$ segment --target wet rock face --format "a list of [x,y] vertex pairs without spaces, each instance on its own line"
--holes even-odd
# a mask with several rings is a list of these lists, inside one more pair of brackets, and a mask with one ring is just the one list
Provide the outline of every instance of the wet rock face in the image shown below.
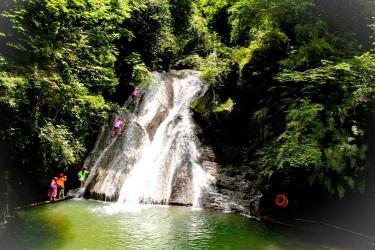
[[191,204],[192,198],[192,194],[191,190],[192,182],[192,173],[190,164],[186,161],[179,169],[179,170],[174,177],[172,186],[172,190],[170,199],[169,203],[172,204],[193,205]]
[[147,131],[150,137],[150,139],[154,139],[153,138],[157,129],[161,123],[166,117],[168,113],[168,110],[164,108],[159,108],[154,117],[147,127]]
[[[214,209],[230,211],[247,214],[248,215],[257,215],[259,212],[259,203],[262,196],[253,183],[249,180],[247,180],[246,176],[253,176],[255,173],[246,166],[241,167],[239,170],[238,167],[221,165],[218,161],[211,147],[205,145],[202,149],[202,160],[203,168],[214,176],[216,181],[212,188],[212,190],[204,195],[204,202],[203,200],[204,207]],[[235,172],[232,170],[236,168]]]

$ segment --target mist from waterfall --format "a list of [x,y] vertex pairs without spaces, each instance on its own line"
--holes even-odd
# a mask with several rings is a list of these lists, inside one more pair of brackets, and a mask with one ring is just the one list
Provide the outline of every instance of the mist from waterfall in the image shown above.
[[118,197],[118,203],[131,205],[146,204],[187,204],[197,207],[201,207],[201,198],[204,192],[208,190],[214,178],[204,170],[200,161],[200,155],[195,126],[190,109],[191,102],[204,92],[204,86],[200,80],[198,72],[188,71],[182,71],[183,76],[170,73],[154,73],[155,84],[151,84],[142,99],[139,108],[132,112],[125,110],[120,116],[126,120],[125,130],[123,134],[111,138],[110,131],[103,133],[100,139],[103,145],[94,158],[86,161],[95,167],[90,173],[89,181],[86,185],[90,192],[110,197]]

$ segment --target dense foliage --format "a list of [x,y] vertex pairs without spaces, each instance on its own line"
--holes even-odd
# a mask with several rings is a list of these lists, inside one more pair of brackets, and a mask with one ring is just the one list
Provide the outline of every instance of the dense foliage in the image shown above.
[[51,175],[80,164],[92,146],[99,127],[107,122],[110,113],[125,101],[133,86],[144,86],[151,80],[151,70],[193,68],[202,71],[202,78],[210,85],[207,93],[193,104],[193,108],[211,141],[222,156],[222,160],[235,165],[245,165],[258,170],[258,183],[264,188],[292,190],[296,183],[303,189],[312,186],[325,189],[329,194],[343,197],[349,189],[364,190],[363,174],[367,167],[369,135],[375,113],[374,98],[375,60],[370,36],[374,34],[370,27],[375,8],[372,1],[264,0],[49,0],[8,1],[3,2],[0,36],[0,138],[5,160],[0,169],[9,182],[10,174],[13,185],[30,181],[44,185]]
[[102,96],[113,92],[118,82],[116,78],[114,65],[117,57],[118,51],[114,44],[121,34],[120,24],[129,16],[129,7],[126,1],[46,1],[22,1],[15,4],[14,9],[2,14],[13,28],[6,37],[6,46],[2,46],[3,52],[0,77],[1,111],[8,119],[2,124],[1,131],[2,140],[9,145],[13,166],[10,170],[16,178],[16,183],[27,183],[28,178],[37,183],[45,183],[52,174],[68,170],[69,166],[80,162],[92,143],[90,136],[97,131],[101,123],[106,120],[111,106]]
[[[193,106],[200,115],[207,127],[219,145],[218,150],[224,146],[225,150],[230,150],[236,144],[236,149],[227,154],[230,162],[245,163],[259,171],[258,182],[261,188],[269,189],[269,193],[279,190],[300,195],[312,185],[342,199],[348,190],[365,191],[363,175],[368,166],[368,139],[374,116],[374,97],[375,57],[369,45],[371,30],[369,26],[374,7],[372,2],[366,1],[334,3],[330,0],[322,10],[323,2],[310,0],[298,1],[291,0],[277,1],[243,0],[232,3],[224,1],[220,6],[211,1],[210,15],[222,15],[222,8],[226,8],[227,20],[231,27],[229,43],[226,38],[227,32],[219,27],[212,26],[213,31],[222,36],[220,46],[213,49],[213,56],[209,56],[207,65],[203,71],[203,76],[211,85],[211,90]],[[350,4],[357,12],[346,12],[338,18],[346,26],[344,30],[336,26],[338,21],[329,19],[336,6],[347,10]],[[353,22],[362,26],[349,25],[347,18]],[[367,39],[363,39],[363,33],[368,34]],[[210,16],[209,21],[219,18]],[[204,6],[208,5],[210,1],[204,1]],[[357,30],[365,31],[358,35]]]

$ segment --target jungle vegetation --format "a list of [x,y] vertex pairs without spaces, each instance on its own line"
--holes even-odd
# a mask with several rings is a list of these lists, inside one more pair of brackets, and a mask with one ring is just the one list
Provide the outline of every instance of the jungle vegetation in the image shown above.
[[153,71],[190,68],[202,71],[202,79],[209,85],[208,92],[191,106],[206,135],[223,155],[221,160],[234,165],[244,165],[257,170],[257,181],[266,191],[281,186],[287,189],[315,187],[328,196],[343,198],[349,192],[365,192],[366,186],[363,177],[369,165],[370,136],[374,126],[375,108],[374,82],[375,78],[374,33],[375,4],[372,0],[342,1],[310,0],[29,0],[8,0],[1,3],[0,32],[0,132],[1,157],[0,174],[1,199],[12,203],[16,193],[28,191],[28,197],[43,197],[50,177],[61,171],[76,170],[92,147],[101,125],[107,124],[110,114],[121,106],[129,95],[133,86],[145,87]]

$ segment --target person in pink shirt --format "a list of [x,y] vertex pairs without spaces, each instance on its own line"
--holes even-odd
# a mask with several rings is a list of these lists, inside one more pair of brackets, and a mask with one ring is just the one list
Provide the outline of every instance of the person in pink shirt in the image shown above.
[[112,138],[117,132],[117,134],[121,134],[122,132],[124,123],[122,119],[120,118],[119,118],[115,121],[112,135]]
[[135,108],[137,107],[140,99],[141,95],[140,91],[138,87],[137,87],[133,90],[132,94],[133,102]]
[[48,193],[49,199],[54,201],[55,199],[56,201],[57,191],[57,182],[56,184],[57,177],[55,177],[51,180],[50,184],[50,188]]

